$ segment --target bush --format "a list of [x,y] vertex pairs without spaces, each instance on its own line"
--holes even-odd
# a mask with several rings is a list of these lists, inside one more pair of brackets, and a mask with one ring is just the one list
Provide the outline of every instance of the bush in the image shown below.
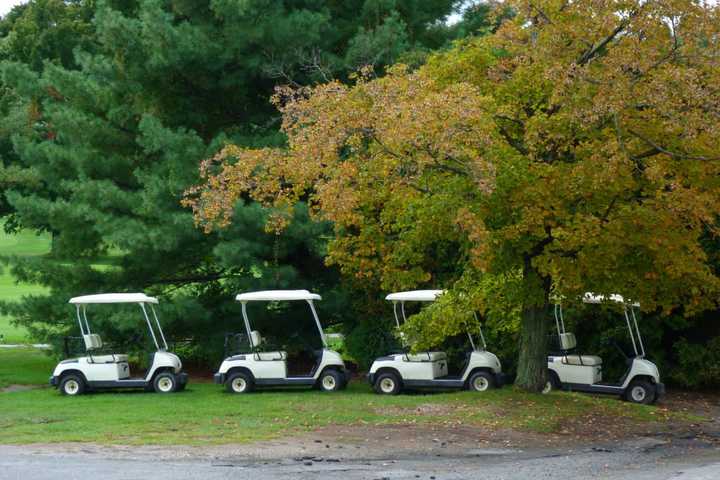
[[392,351],[399,349],[399,345],[392,333],[393,327],[390,321],[383,321],[375,319],[363,319],[354,325],[345,337],[345,346],[347,351],[352,358],[356,360],[359,368],[364,371],[367,371],[374,360],[379,356],[385,355]]
[[669,378],[676,384],[692,388],[720,388],[720,337],[716,337],[704,344],[689,343],[684,337],[677,341],[674,346],[674,351],[677,357],[677,365],[670,371]]

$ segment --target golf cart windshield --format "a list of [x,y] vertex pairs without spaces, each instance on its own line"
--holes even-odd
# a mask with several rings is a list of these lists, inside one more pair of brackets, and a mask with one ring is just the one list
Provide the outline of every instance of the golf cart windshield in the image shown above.
[[[70,299],[69,303],[75,305],[77,317],[81,332],[84,338],[86,338],[92,335],[87,316],[87,305],[98,304],[122,304],[135,303],[139,305],[142,311],[154,343],[158,350],[167,350],[168,346],[156,312],[153,305],[159,304],[157,298],[150,297],[142,293],[112,293],[106,294],[89,295],[76,297]],[[147,311],[146,305],[149,305],[155,324],[154,328]],[[158,340],[158,335],[162,341],[162,348]],[[158,331],[156,336],[155,327]]]
[[[612,294],[608,296],[598,295],[591,292],[586,292],[582,298],[583,303],[588,304],[602,304],[610,302],[618,304],[622,306],[625,319],[635,355],[638,358],[643,358],[645,354],[644,346],[640,332],[637,319],[636,310],[640,307],[640,303],[627,301],[624,297],[618,294]],[[558,333],[561,338],[566,334],[562,306],[559,301],[555,301],[555,316],[556,326]]]
[[242,313],[247,335],[250,343],[250,347],[254,349],[258,347],[253,337],[253,333],[247,313],[247,302],[258,301],[268,302],[275,301],[307,301],[313,316],[324,348],[328,348],[324,332],[314,305],[314,301],[322,299],[320,295],[312,293],[307,290],[270,290],[268,291],[248,292],[236,295],[236,300],[242,303]]
[[[415,290],[413,291],[405,291],[392,293],[386,296],[386,300],[393,302],[393,310],[398,330],[401,328],[400,316],[398,314],[398,302],[400,305],[400,311],[404,324],[407,320],[405,309],[405,302],[411,301],[418,302],[433,302],[446,291],[442,290]],[[486,344],[481,326],[476,313],[472,312],[478,327],[478,331],[483,345],[483,349],[486,349]],[[473,337],[469,330],[467,334],[473,350],[477,350]]]

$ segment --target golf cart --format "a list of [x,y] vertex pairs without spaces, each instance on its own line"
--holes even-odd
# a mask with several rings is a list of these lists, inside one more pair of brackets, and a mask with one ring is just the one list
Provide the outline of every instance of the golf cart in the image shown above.
[[[349,374],[341,357],[337,352],[328,349],[325,335],[314,305],[314,300],[321,300],[321,296],[305,290],[275,290],[243,293],[236,296],[236,300],[242,303],[242,314],[250,351],[225,358],[214,378],[215,383],[224,385],[229,393],[246,393],[251,391],[257,386],[304,386],[317,387],[324,391],[335,391],[345,388],[349,380]],[[324,348],[314,351],[315,360],[311,370],[305,375],[290,376],[288,372],[287,351],[264,351],[264,339],[258,331],[252,329],[247,313],[247,302],[304,301],[308,303],[317,327]]]
[[[472,349],[466,356],[465,363],[457,376],[449,376],[446,352],[421,352],[413,354],[405,352],[391,354],[375,359],[367,376],[376,393],[394,395],[399,393],[403,388],[452,389],[461,389],[466,388],[476,391],[484,391],[503,384],[504,378],[501,372],[501,365],[497,357],[486,350],[486,345],[481,326],[478,321],[478,331],[482,346],[477,346],[471,333],[467,331]],[[433,302],[444,290],[416,290],[389,294],[385,299],[393,302],[393,310],[398,330],[401,325],[398,313],[398,303],[403,321],[407,321],[405,310],[405,302]]]
[[635,310],[640,307],[638,303],[627,303],[622,296],[615,294],[607,297],[586,293],[581,300],[587,304],[599,304],[609,301],[622,305],[626,323],[634,351],[634,356],[628,356],[620,347],[616,345],[627,361],[628,369],[618,383],[602,382],[602,360],[599,356],[578,354],[575,335],[565,330],[564,318],[561,303],[555,303],[555,318],[561,352],[548,356],[549,378],[546,391],[556,388],[585,392],[611,394],[619,395],[626,400],[636,403],[651,404],[664,394],[665,388],[661,382],[657,366],[646,359],[644,347],[639,329]]
[[[68,303],[75,305],[77,317],[87,356],[63,360],[56,367],[50,379],[50,384],[58,388],[63,395],[76,396],[88,390],[102,389],[144,388],[153,389],[159,393],[169,393],[184,389],[187,382],[187,374],[182,372],[182,364],[177,355],[167,351],[168,346],[153,305],[158,304],[158,300],[141,293],[112,293],[74,297]],[[144,377],[131,378],[127,354],[118,354],[103,352],[103,341],[99,335],[91,332],[86,311],[88,306],[98,304],[139,304],[156,349],[151,358],[150,364]],[[154,326],[148,314],[148,305],[154,320]]]

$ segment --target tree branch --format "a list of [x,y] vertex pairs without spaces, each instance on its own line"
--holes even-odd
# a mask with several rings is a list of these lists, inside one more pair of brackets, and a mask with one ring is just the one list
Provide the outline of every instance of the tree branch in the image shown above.
[[628,132],[646,143],[655,149],[658,153],[662,153],[675,158],[681,158],[691,160],[709,161],[713,161],[720,160],[720,157],[695,156],[671,151],[661,146],[649,138],[637,132],[632,130],[628,130]]

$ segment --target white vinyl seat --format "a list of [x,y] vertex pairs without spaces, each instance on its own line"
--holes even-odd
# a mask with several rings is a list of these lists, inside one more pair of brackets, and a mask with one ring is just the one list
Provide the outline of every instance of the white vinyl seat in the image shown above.
[[82,336],[91,361],[93,363],[119,363],[128,361],[128,355],[123,354],[105,355],[93,355],[91,351],[97,350],[102,348],[103,344],[101,337],[97,334],[86,334]]
[[117,354],[113,355],[91,355],[91,361],[94,363],[124,363],[128,362],[128,355],[124,354]]
[[256,352],[257,358],[262,361],[268,361],[287,360],[287,352],[283,351],[272,351],[270,352]]
[[576,348],[577,344],[576,338],[573,333],[561,333],[559,337],[560,348],[565,351],[568,351]]
[[563,357],[563,363],[570,365],[598,366],[602,364],[602,360],[599,356],[589,355],[568,355]]
[[447,360],[447,355],[443,352],[421,352],[414,354],[407,354],[407,360],[414,362],[431,362],[443,360]]
[[[257,359],[263,361],[270,361],[287,360],[287,352],[283,351],[270,351],[268,352],[256,352],[255,354]],[[255,330],[251,332],[251,338],[252,344],[254,348],[258,348],[264,341],[259,331]]]
[[96,350],[102,348],[103,344],[101,338],[98,334],[83,334],[83,338],[85,345],[86,350]]

